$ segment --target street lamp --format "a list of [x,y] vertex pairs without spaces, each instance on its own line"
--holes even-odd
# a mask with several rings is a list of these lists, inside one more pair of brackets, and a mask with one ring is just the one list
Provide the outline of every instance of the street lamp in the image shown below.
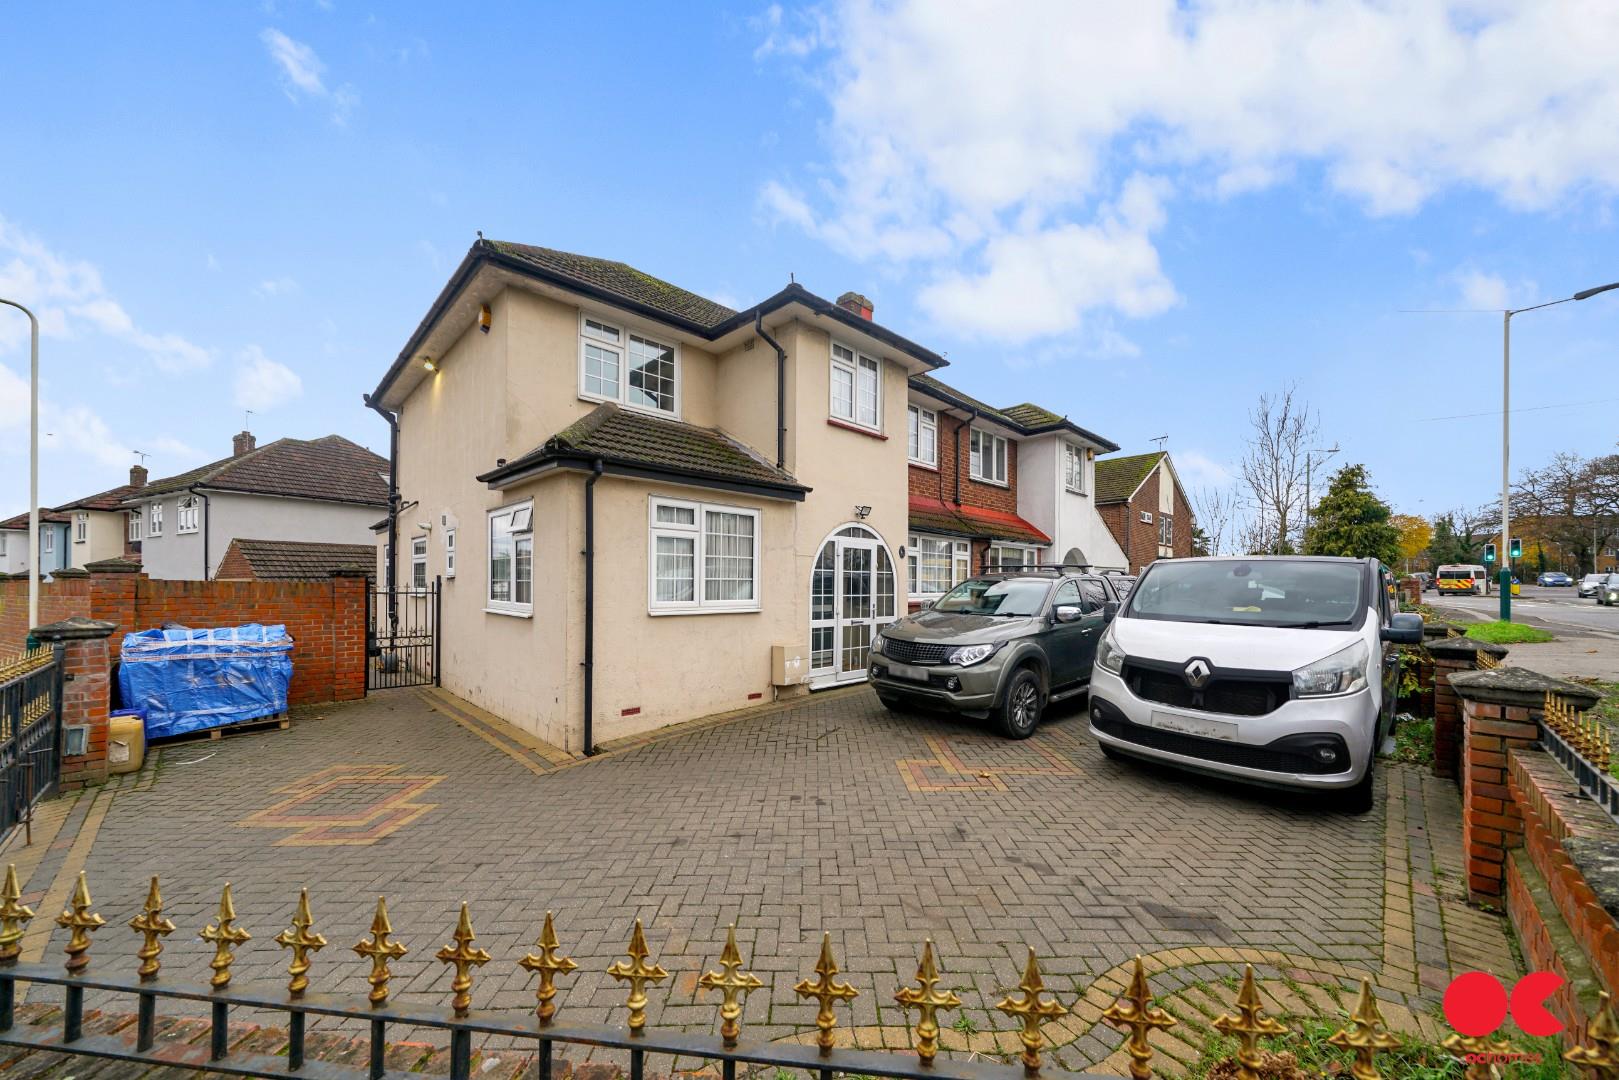
[[0,298],[0,304],[14,307],[26,314],[30,323],[30,486],[29,541],[30,558],[28,600],[28,630],[38,625],[40,553],[38,487],[38,404],[39,362],[38,357],[39,323],[33,312],[19,302]]
[[1581,301],[1605,292],[1619,288],[1619,282],[1579,291],[1569,297],[1520,309],[1503,311],[1503,382],[1502,491],[1501,552],[1504,556],[1499,573],[1500,594],[1499,613],[1501,621],[1511,621],[1510,494],[1510,345],[1511,318],[1515,315],[1572,301]]
[[1305,524],[1304,529],[1306,541],[1311,522],[1311,508],[1313,497],[1312,477],[1314,456],[1319,453],[1324,461],[1331,456],[1339,452],[1340,446],[1336,442],[1331,449],[1311,449],[1306,451],[1306,487]]

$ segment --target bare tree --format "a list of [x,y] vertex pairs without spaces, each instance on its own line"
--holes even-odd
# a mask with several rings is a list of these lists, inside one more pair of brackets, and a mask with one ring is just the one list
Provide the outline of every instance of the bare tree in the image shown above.
[[1523,472],[1513,489],[1514,531],[1555,545],[1561,554],[1571,556],[1578,569],[1597,566],[1599,554],[1619,532],[1619,455],[1605,455],[1590,460],[1573,453],[1559,453],[1544,467]]
[[1263,394],[1249,416],[1251,428],[1241,466],[1242,480],[1247,488],[1252,513],[1244,539],[1255,553],[1288,553],[1302,547],[1302,520],[1308,496],[1306,479],[1308,455],[1318,434],[1318,422],[1307,404],[1296,398],[1296,388],[1290,383],[1276,395]]
[[1209,555],[1233,554],[1238,530],[1238,493],[1230,488],[1212,488],[1204,487],[1197,490],[1191,497],[1195,521],[1203,531],[1206,538]]

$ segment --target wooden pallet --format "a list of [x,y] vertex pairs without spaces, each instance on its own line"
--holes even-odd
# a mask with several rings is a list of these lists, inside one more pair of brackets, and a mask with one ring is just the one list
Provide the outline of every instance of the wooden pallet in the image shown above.
[[274,715],[226,725],[168,736],[159,737],[149,740],[149,746],[169,746],[200,741],[218,741],[229,735],[244,734],[276,729],[284,730],[290,728],[290,717],[285,711]]

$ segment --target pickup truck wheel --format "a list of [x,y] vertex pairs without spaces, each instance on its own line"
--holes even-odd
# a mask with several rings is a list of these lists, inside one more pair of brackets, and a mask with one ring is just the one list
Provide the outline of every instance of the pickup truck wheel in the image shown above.
[[901,701],[896,697],[889,695],[878,693],[878,698],[881,703],[889,712],[900,713],[904,711]]
[[1005,734],[1012,739],[1025,739],[1032,735],[1039,724],[1043,708],[1043,691],[1039,674],[1031,668],[1025,666],[1014,673],[995,712],[996,718]]

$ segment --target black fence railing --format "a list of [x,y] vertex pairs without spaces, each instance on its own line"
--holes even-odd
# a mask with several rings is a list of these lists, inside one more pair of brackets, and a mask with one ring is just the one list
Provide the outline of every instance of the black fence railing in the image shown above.
[[0,661],[0,790],[0,839],[29,820],[33,805],[56,789],[60,773],[62,738],[60,709],[62,676],[59,648],[46,646]]
[[1559,695],[1548,691],[1539,728],[1541,744],[1571,776],[1579,788],[1615,821],[1619,824],[1619,779],[1613,775],[1612,735],[1602,718],[1576,709]]

